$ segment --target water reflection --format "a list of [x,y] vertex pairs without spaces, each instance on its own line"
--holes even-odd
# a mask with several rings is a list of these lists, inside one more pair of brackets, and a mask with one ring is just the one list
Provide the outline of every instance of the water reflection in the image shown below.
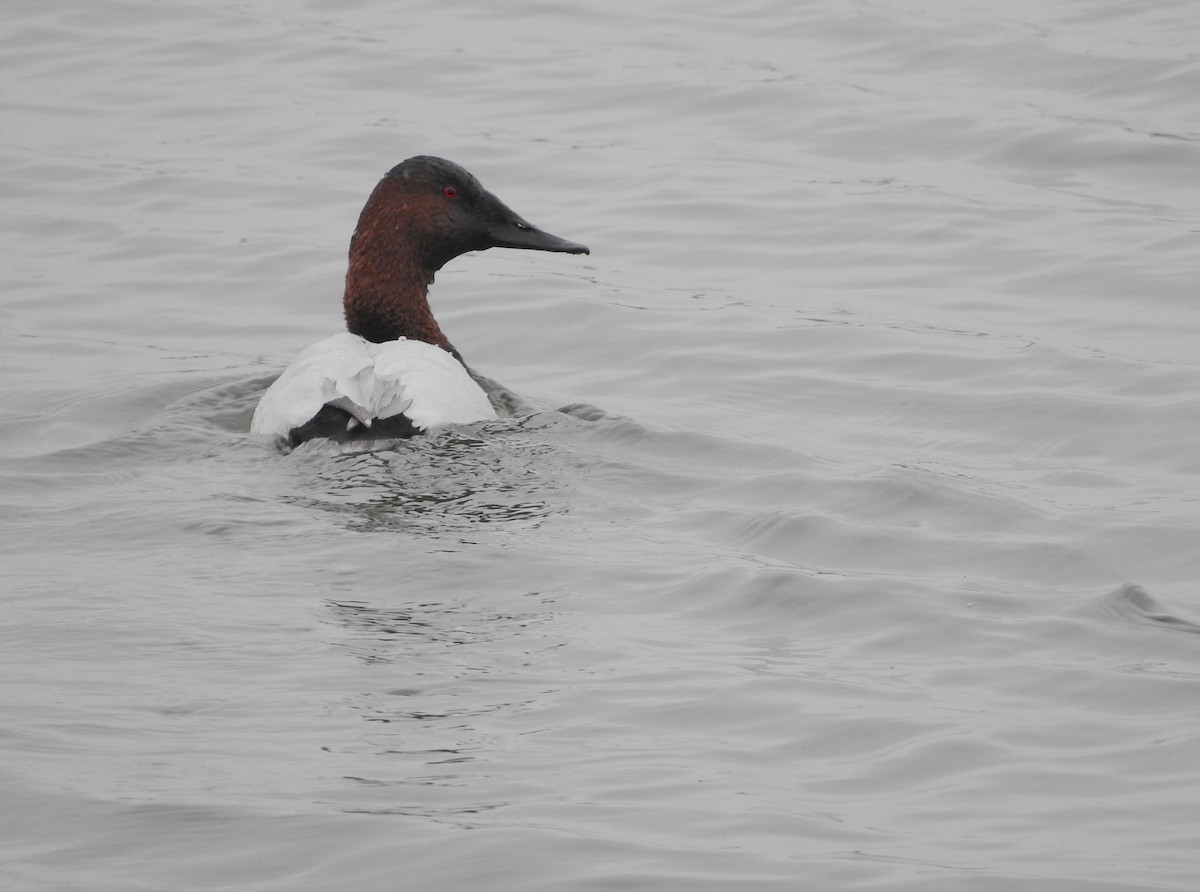
[[[558,696],[534,668],[536,652],[561,647],[561,642],[549,641],[545,626],[552,617],[545,596],[532,592],[518,595],[477,593],[468,601],[422,601],[391,605],[361,600],[326,600],[327,621],[339,631],[333,645],[364,667],[357,678],[374,686],[348,696],[344,706],[361,721],[359,739],[342,744],[340,755],[350,771],[343,778],[353,784],[342,792],[340,807],[347,812],[419,815],[442,821],[456,821],[511,804],[509,798],[498,798],[490,782],[496,756],[511,747],[497,740],[506,727],[515,735],[521,732],[513,717],[537,710],[539,704]],[[504,609],[528,603],[529,610]]]
[[523,420],[508,420],[488,425],[487,431],[448,429],[372,451],[335,454],[297,451],[291,458],[305,463],[315,474],[314,484],[299,488],[284,500],[336,515],[347,530],[358,532],[406,532],[437,537],[471,538],[471,531],[483,525],[507,525],[522,529],[534,528],[551,516],[566,513],[568,501],[564,496],[566,469],[573,459],[552,444],[526,435],[532,427]]
[[[366,663],[405,662],[451,648],[495,643],[523,635],[550,619],[548,604],[552,600],[541,593],[532,592],[523,596],[539,606],[539,610],[517,611],[488,611],[464,602],[416,602],[393,606],[383,606],[364,601],[331,599],[326,602],[333,623],[348,632],[346,637],[335,645]],[[471,667],[463,669],[462,674],[478,674],[486,671],[486,663],[474,658]],[[389,689],[389,694],[404,695],[420,692],[418,687],[410,690],[399,687]],[[480,601],[491,600],[487,595],[479,594]]]

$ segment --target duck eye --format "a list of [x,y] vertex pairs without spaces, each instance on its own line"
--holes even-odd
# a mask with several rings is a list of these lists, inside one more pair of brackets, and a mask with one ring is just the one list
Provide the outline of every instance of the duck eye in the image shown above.
[[445,185],[442,190],[444,196],[449,199],[454,199],[458,197],[459,193],[458,189],[452,185]]

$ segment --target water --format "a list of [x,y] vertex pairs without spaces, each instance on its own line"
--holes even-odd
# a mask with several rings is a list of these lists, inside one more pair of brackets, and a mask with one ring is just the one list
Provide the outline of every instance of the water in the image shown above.
[[[1193,890],[1200,881],[1200,739],[1194,721],[1200,670],[1197,245],[1200,238],[1200,16],[1190,3],[983,2],[486,4],[104,2],[10,3],[0,43],[5,100],[0,498],[4,574],[0,647],[0,883],[12,890],[640,889]],[[518,416],[370,455],[280,454],[246,432],[257,396],[299,349],[338,328],[346,244],[365,195],[388,167],[417,152],[454,158],[532,222],[593,248],[589,258],[495,251],[460,259],[440,274],[432,297],[444,329],[473,364],[526,401]]]

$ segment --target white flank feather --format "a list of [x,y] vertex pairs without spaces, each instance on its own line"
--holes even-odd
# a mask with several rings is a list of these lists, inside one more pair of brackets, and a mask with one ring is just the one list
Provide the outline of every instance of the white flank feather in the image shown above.
[[376,344],[344,331],[306,348],[264,394],[254,414],[251,432],[286,437],[291,430],[310,421],[325,404],[333,404],[349,412],[357,421],[369,427],[373,420],[404,414],[421,430],[445,424],[466,423],[497,418],[484,392],[451,353],[425,342],[405,339]]

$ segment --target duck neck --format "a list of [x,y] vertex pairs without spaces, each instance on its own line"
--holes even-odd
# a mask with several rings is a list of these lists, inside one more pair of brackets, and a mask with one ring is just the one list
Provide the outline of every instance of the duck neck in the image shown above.
[[435,320],[428,302],[428,282],[421,280],[400,282],[390,278],[381,280],[352,272],[347,277],[344,307],[347,330],[369,341],[378,343],[405,338],[424,341],[452,352],[453,348]]
[[344,300],[344,308],[347,330],[377,344],[405,337],[423,341],[456,352],[435,320],[428,301],[428,287],[433,281],[435,271],[422,262],[417,249],[402,231],[381,224],[383,215],[372,214],[372,201],[368,201],[351,242]]

